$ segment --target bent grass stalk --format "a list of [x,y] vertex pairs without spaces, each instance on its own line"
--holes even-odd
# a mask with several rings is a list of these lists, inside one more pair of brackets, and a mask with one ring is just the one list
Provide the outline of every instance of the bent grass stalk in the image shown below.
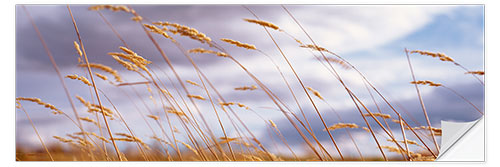
[[[290,92],[302,115],[307,125],[307,127],[303,125],[303,126],[316,141],[318,145],[325,153],[329,154],[319,142],[316,137],[306,116],[294,92],[289,83],[282,72],[277,64],[269,55],[258,49],[256,50],[261,53],[267,57],[273,64],[279,72],[281,77],[287,86],[287,87]],[[248,87],[242,87],[244,88],[239,88],[243,90]],[[297,117],[295,118],[299,121],[301,120]],[[253,89],[257,89],[252,86],[250,89],[255,88]],[[236,87],[235,90],[238,90]]]
[[413,81],[409,83],[414,84],[416,84],[427,85],[435,87],[442,87],[453,93],[458,96],[462,99],[468,103],[477,111],[482,115],[484,115],[482,111],[469,100],[459,93],[453,89],[449,87],[445,86],[444,85],[439,83],[435,83],[431,81],[425,80],[427,81]]
[[[371,112],[364,105],[346,86],[336,71],[330,63],[331,62],[327,61],[331,69],[335,72],[335,76],[346,90],[353,101],[364,120],[370,130],[371,131],[371,128],[358,106],[359,105],[355,102],[357,101],[361,104],[366,111],[371,114]],[[305,30],[301,25],[286,8],[282,4],[282,7],[297,24],[307,36],[316,47],[317,48],[318,48],[315,42],[314,41]],[[373,118],[386,133],[392,138],[394,138],[393,137],[374,116],[372,116]],[[373,132],[371,132],[376,142],[379,147],[381,152],[384,157],[385,160],[387,160],[383,151],[380,147],[379,143],[375,136]],[[321,54],[325,60],[327,60],[326,56],[323,54],[323,50],[319,49],[318,49]],[[348,63],[338,55],[334,54],[335,55],[345,62]],[[367,79],[362,75],[361,75],[365,81],[369,83]],[[351,65],[351,67],[357,71],[361,74],[355,67]],[[370,85],[378,92],[371,84]],[[430,152],[434,155],[432,151]],[[398,111],[393,110],[396,112]]]
[[[438,58],[442,61],[446,62],[450,62],[457,66],[461,68],[467,73],[480,75],[484,75],[484,72],[482,71],[472,71],[460,64],[450,57],[442,53],[435,53],[426,51],[416,50],[412,50],[414,51],[410,51],[410,53],[417,53],[419,54]],[[475,75],[472,75],[474,78],[478,80],[481,84],[481,85],[485,86],[484,82]]]
[[[317,140],[313,132],[308,120],[307,120],[300,104],[297,99],[293,90],[290,86],[276,62],[267,54],[265,53],[261,50],[254,47],[254,45],[248,44],[233,40],[229,39],[222,39],[223,41],[236,45],[237,47],[241,47],[252,50],[255,50],[267,57],[273,64],[279,72],[283,80],[287,86],[293,97],[306,122],[308,126],[308,127],[305,126],[301,123],[303,126],[315,139],[320,147],[328,154],[324,148]],[[246,86],[234,88],[236,90],[254,90],[258,88],[254,85],[250,86]],[[300,123],[300,119],[297,118],[299,117],[294,117],[299,121]]]
[[[152,36],[145,26],[142,26],[142,28],[150,40],[151,40],[155,47],[160,53],[162,57],[165,61],[174,74],[176,78],[182,87],[184,91],[186,94],[190,94],[187,88],[173,66],[172,62],[170,60],[166,55],[163,50]],[[215,142],[218,147],[217,147],[222,154],[224,154],[222,150],[215,140],[215,136],[213,132],[210,129],[207,122],[206,121],[200,111],[199,108],[192,98],[189,98],[191,102],[194,106],[197,112],[200,113],[199,115],[208,131],[213,141],[214,142]],[[135,12],[131,13],[137,16],[139,15]],[[192,114],[189,108],[188,107],[188,111],[192,116]],[[142,25],[142,21],[139,21],[141,25]]]
[[[267,24],[264,25],[264,29],[271,39],[276,47],[277,47],[280,53],[283,57],[294,74],[296,78],[300,84],[312,105],[313,105],[314,108],[324,127],[327,128],[327,126],[315,103],[314,102],[311,97],[304,85],[302,81],[298,75],[288,59],[285,55],[282,50],[276,42],[274,38],[265,27],[266,27]],[[341,152],[330,131],[327,131],[330,138],[338,153],[342,160],[344,160],[344,158]],[[256,18],[260,20],[256,15],[252,12]],[[248,7],[247,9],[250,11],[251,11]],[[275,29],[277,28],[272,28]]]
[[[81,132],[84,133],[85,131],[82,126],[81,121],[78,120],[79,116],[73,101],[72,100],[71,95],[63,78],[58,66],[55,61],[55,60],[52,55],[52,53],[48,47],[41,33],[38,28],[29,12],[24,5],[21,5],[21,6],[28,17],[28,18],[36,33],[38,38],[40,41],[52,65],[57,74],[58,77],[63,87],[66,97],[68,100],[70,104],[78,124],[77,125]],[[92,158],[94,158],[93,155]]]
[[[362,161],[364,161],[364,158],[360,150],[358,145],[354,139],[354,138],[351,133],[349,129],[347,127],[345,130],[352,142]],[[335,114],[339,120],[341,122],[345,122],[335,109],[334,109],[332,105],[325,100],[323,99],[321,99],[322,101],[326,103],[329,107]],[[322,96],[318,94],[320,93],[316,91],[319,96],[318,97],[318,98]]]
[[[415,84],[415,88],[419,99],[420,104],[426,120],[427,125],[430,127],[432,127],[426,110],[421,94],[417,84]],[[405,48],[405,52],[409,66],[413,81],[414,82],[416,82],[416,80],[412,65],[410,59],[407,48],[406,50]],[[439,147],[435,138],[434,132],[431,130],[429,130],[433,140],[436,150],[437,151],[439,152]],[[451,61],[453,61],[452,59]]]
[[94,81],[91,69],[85,49],[79,33],[77,25],[70,8],[68,4],[67,7],[67,8],[72,19],[73,25],[75,29],[84,57],[85,61],[87,65],[88,72],[90,76],[94,90],[102,112],[103,119],[104,119],[107,130],[113,144],[113,146],[116,152],[118,158],[121,162],[123,160],[119,150],[112,136],[112,135],[108,122],[104,113],[104,110],[101,103],[97,88]]
[[19,109],[20,109],[24,112],[32,127],[37,136],[37,137],[39,140],[42,146],[46,152],[51,161],[54,161],[54,159],[48,149],[44,142],[40,136],[37,129],[36,128],[34,124],[29,115],[19,102],[16,100],[18,103]]
[[[199,75],[203,76],[203,77],[212,88],[218,94],[219,98],[223,99],[215,88],[202,72],[190,57],[186,54],[187,52],[181,47],[179,43],[178,43],[171,37],[166,37],[169,39],[181,50],[191,63],[196,70],[198,74]],[[263,146],[259,144],[264,151],[266,149],[262,147]],[[217,145],[219,149],[220,151],[220,149],[217,142],[216,143],[216,147]],[[221,153],[225,154],[223,153],[221,149]],[[230,56],[228,55],[228,57],[232,57]],[[272,157],[268,157],[271,158],[272,160]],[[200,80],[202,80],[201,77]],[[266,151],[265,151],[263,152],[268,152]],[[213,46],[212,44],[211,46]],[[225,53],[224,51],[223,53]],[[225,55],[224,57],[226,57]],[[209,44],[210,46],[210,43]]]
[[[122,115],[118,110],[114,104],[113,104],[111,100],[103,91],[99,89],[99,90],[105,98],[112,106],[116,113],[119,117],[121,121],[125,126],[128,131],[131,135],[132,138],[137,138],[135,134],[130,127],[126,122]],[[138,142],[137,144],[137,148],[138,146],[141,156],[147,161],[151,160],[147,157],[145,152],[139,144]]]
[[[318,157],[321,161],[323,159],[322,158],[311,144],[307,138],[305,138],[304,134],[300,131],[296,125],[286,113],[283,109],[279,104],[279,103],[283,104],[286,109],[290,110],[281,100],[264,85],[263,85],[261,81],[259,80],[251,73],[239,62],[231,56],[228,57],[239,66],[257,83],[280,109],[279,111],[283,112],[283,113],[290,122],[308,145]],[[334,160],[331,156],[326,150],[319,142],[317,138],[313,135],[312,134],[313,139],[317,142],[320,147],[330,158],[330,159]],[[311,134],[311,132],[298,118],[293,112],[290,112],[305,129]],[[225,53],[228,53],[222,48],[217,48],[219,49]],[[216,43],[215,46],[217,46]]]
[[[107,20],[102,14],[98,11],[101,17],[112,30],[113,32],[127,48],[129,48],[125,41],[121,36]],[[183,98],[181,98],[183,102],[187,108],[192,117],[192,115],[186,103]],[[180,93],[176,87],[174,85],[175,90],[179,93]],[[195,118],[195,123],[198,127],[199,129],[199,125],[197,124]],[[168,115],[167,113],[167,117],[169,124],[170,122],[169,118],[168,120]],[[139,16],[134,12],[133,14],[137,16]],[[196,108],[196,104],[191,100],[195,106]],[[155,43],[154,39],[150,39],[154,42]],[[175,74],[175,69],[172,69],[174,72]],[[177,143],[177,142],[174,138],[175,142],[173,143]],[[216,157],[218,157],[215,154],[213,155]],[[140,23],[143,20],[139,20]],[[121,86],[123,84],[121,84],[117,86]],[[206,141],[203,136],[204,141],[206,142]],[[176,146],[177,150],[179,150],[178,149]],[[148,35],[149,37],[149,32]],[[167,153],[168,155],[168,150]],[[155,46],[157,46],[156,44]],[[175,145],[177,146],[177,144]],[[168,78],[168,75],[167,76]],[[169,79],[170,81],[170,78]]]
[[[389,102],[369,81],[360,71],[347,61],[338,55],[332,52],[327,52],[335,56],[340,59],[346,63],[359,73],[362,78],[369,84],[371,88],[375,90],[375,91],[393,111],[397,114],[399,113]],[[288,10],[287,8],[282,5],[283,8],[290,16],[301,29],[315,46],[317,46],[314,41],[304,28],[302,26]],[[411,128],[410,129],[417,138],[421,141],[431,154],[435,157],[437,157],[435,153],[431,150],[415,131]],[[321,50],[320,51],[320,52],[324,59],[327,60],[326,56],[325,56]],[[328,65],[332,68],[331,69],[335,71],[333,67],[330,63],[331,62],[327,61]],[[407,122],[403,119],[401,120],[408,126]],[[388,135],[392,137],[386,130],[382,127]],[[373,117],[377,122],[378,124],[378,120],[374,117]],[[346,87],[345,86],[341,80],[340,80],[344,87]],[[340,78],[336,76],[339,80]],[[383,152],[382,149],[381,152]]]

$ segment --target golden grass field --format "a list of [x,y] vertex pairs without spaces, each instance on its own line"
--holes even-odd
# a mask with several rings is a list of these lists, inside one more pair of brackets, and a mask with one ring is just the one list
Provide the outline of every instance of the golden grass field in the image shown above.
[[[35,40],[40,40],[46,50],[42,55],[53,62],[49,65],[55,69],[72,110],[60,110],[57,105],[68,102],[47,100],[34,97],[16,97],[16,107],[17,117],[27,117],[38,140],[39,148],[28,148],[17,144],[16,161],[389,161],[433,161],[439,153],[438,137],[442,134],[441,129],[432,126],[420,90],[423,87],[443,88],[456,95],[460,100],[474,108],[471,114],[484,113],[479,107],[451,87],[428,80],[419,80],[414,73],[419,67],[412,67],[411,57],[422,56],[444,64],[452,64],[454,68],[484,87],[483,77],[484,71],[470,70],[446,54],[434,51],[406,50],[401,54],[406,57],[413,80],[408,81],[418,95],[420,115],[427,121],[417,123],[412,120],[389,99],[359,70],[345,58],[317,44],[293,13],[284,6],[281,7],[307,38],[299,39],[279,25],[261,19],[250,8],[241,8],[253,14],[254,18],[240,18],[250,26],[255,26],[255,31],[265,31],[267,35],[261,38],[271,41],[271,46],[278,49],[277,55],[268,54],[254,45],[233,39],[208,36],[193,27],[165,21],[150,20],[140,15],[128,5],[98,5],[87,8],[92,12],[106,12],[125,13],[141,27],[153,46],[166,64],[166,68],[157,68],[159,63],[149,60],[150,55],[143,55],[130,45],[104,16],[100,15],[113,31],[113,36],[120,40],[119,52],[110,52],[105,56],[109,56],[121,65],[120,69],[96,62],[87,54],[85,38],[78,29],[78,20],[74,18],[70,6],[66,7],[71,17],[76,39],[73,44],[76,57],[73,65],[81,71],[77,74],[60,71],[35,22],[31,23],[38,36]],[[337,122],[328,121],[317,105],[333,105],[318,89],[306,84],[298,72],[307,67],[294,66],[272,34],[280,34],[295,42],[297,47],[308,50],[311,56],[322,65],[329,75],[324,77],[336,80],[344,92],[336,92],[346,95],[355,107],[358,118],[364,124],[349,122],[336,113]],[[161,105],[161,114],[147,109],[136,110],[150,129],[140,129],[150,135],[136,135],[139,130],[127,122],[123,110],[118,110],[103,84],[114,87],[119,90],[128,89],[137,93],[127,95],[141,100]],[[251,79],[252,83],[238,87],[224,88],[213,84],[203,68],[192,57],[201,55],[214,59],[223,59],[236,66]],[[297,138],[286,138],[280,124],[258,112],[259,108],[247,104],[243,101],[230,101],[223,97],[222,89],[243,92],[262,92],[268,102],[273,104],[273,112],[278,112],[296,132]],[[30,118],[30,111],[24,108],[25,104],[37,104],[39,108],[49,111],[58,119],[67,119],[78,129],[63,136],[49,134],[53,138],[44,138],[39,134],[36,120]],[[235,47],[267,58],[281,76],[274,79],[288,86],[272,89],[251,70],[245,66],[245,62],[230,54]],[[170,42],[182,55],[175,55],[187,59],[195,72],[190,75],[197,80],[190,80],[176,72],[176,67],[160,45],[158,39]],[[252,112],[259,116],[271,137],[272,143],[282,146],[281,152],[271,151],[274,144],[263,144],[268,138],[259,138],[247,124],[251,123],[238,112]],[[341,70],[352,71],[361,78],[372,98],[363,100],[342,77]],[[351,134],[363,132],[367,140],[373,141],[373,154],[366,155],[358,148],[359,139]],[[341,130],[347,140],[354,145],[353,154],[344,153],[336,135]],[[76,84],[93,98],[87,98],[70,93],[76,91],[68,88],[67,83]],[[142,79],[131,81],[121,75],[123,71],[135,73]],[[303,145],[302,154],[298,153],[289,140],[299,140]],[[276,94],[278,90],[290,93],[291,104]],[[182,43],[186,39],[196,42],[204,47],[191,48]],[[320,130],[311,128],[311,116],[322,126]],[[388,105],[390,110],[383,111],[368,105]],[[159,74],[168,74],[162,69],[168,69],[169,80],[160,80]],[[317,140],[318,132],[328,136],[326,141]],[[282,70],[292,70],[292,77],[284,77]],[[312,110],[303,110],[304,104],[312,106]],[[203,112],[215,115],[208,120]],[[30,17],[27,9],[22,6],[21,10]],[[298,87],[289,86],[291,82],[298,83]],[[146,92],[147,96],[140,96],[137,92]],[[199,103],[206,103],[208,107],[201,107]],[[115,131],[119,125],[124,131]],[[229,82],[238,78],[228,78]],[[172,82],[180,86],[171,86]],[[58,141],[50,144],[46,141]]]

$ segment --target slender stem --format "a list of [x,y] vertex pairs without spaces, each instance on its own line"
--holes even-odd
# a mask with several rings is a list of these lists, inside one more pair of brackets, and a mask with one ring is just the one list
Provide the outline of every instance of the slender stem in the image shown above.
[[[364,85],[368,92],[373,102],[377,109],[378,113],[382,114],[382,112],[379,106],[372,93],[368,87],[365,81],[364,84]],[[388,129],[392,136],[393,135],[394,135],[386,119],[385,118],[381,118],[385,121],[384,122]]]
[[51,161],[55,161],[54,160],[51,154],[45,144],[38,132],[38,131],[35,126],[32,120],[29,115],[26,111],[22,106],[20,103],[18,103],[19,107],[26,115],[26,116],[34,130],[38,138],[42,145],[42,146],[47,153]]
[[[125,41],[112,25],[104,16],[101,12],[98,11],[99,15],[108,26],[122,43],[125,47],[130,48]],[[175,148],[177,152],[180,159],[182,160],[182,158],[180,152],[180,151],[177,146],[177,140],[175,139],[175,135],[173,132],[173,130],[170,123],[170,120],[167,113],[165,111],[167,119],[167,120],[170,126],[170,128],[173,138],[174,136],[174,141],[176,148]],[[118,86],[134,84],[150,83],[149,81],[147,82],[142,82],[130,83],[116,85]],[[156,86],[160,89],[159,85],[155,82],[153,77],[148,73],[151,78]],[[189,108],[185,102],[183,98],[181,98],[184,103],[188,109],[189,111]],[[193,118],[195,122],[196,125],[198,125],[196,121],[193,115]],[[175,86],[174,85],[175,90],[179,93],[179,92]],[[198,149],[198,144],[196,144],[195,145]],[[202,141],[207,141],[202,137],[204,136],[200,136],[205,140]],[[137,15],[137,13],[132,13],[135,15]],[[162,130],[162,132],[164,132],[163,128],[161,128]],[[166,151],[168,155],[168,150],[166,150]],[[145,105],[148,109],[149,112],[149,108]],[[165,98],[168,100],[168,99],[166,96]],[[153,42],[155,41],[152,38]],[[191,112],[189,112],[191,115],[192,116]],[[215,157],[218,157],[215,155],[214,153]],[[142,102],[145,104],[144,101]],[[164,135],[166,135],[165,132]]]
[[86,52],[84,48],[84,45],[81,39],[80,33],[79,33],[77,25],[70,8],[68,4],[67,7],[67,8],[69,12],[72,19],[73,24],[79,41],[80,46],[81,46],[85,61],[87,66],[88,72],[90,76],[92,84],[93,87],[100,107],[103,118],[105,122],[106,127],[109,134],[119,160],[122,161],[122,158],[118,148],[116,144],[111,131],[107,120],[105,114],[99,95],[93,76]]
[[[282,50],[277,43],[274,38],[267,29],[268,28],[263,27],[266,32],[273,42],[276,47],[277,47],[280,53],[294,74],[294,75],[301,86],[304,92],[307,96],[317,114],[321,121],[325,129],[329,128],[328,127],[323,117],[319,111],[319,110],[314,102],[312,98],[305,87],[302,81],[293,67],[288,59],[285,55]],[[340,150],[340,149],[332,135],[330,131],[327,131],[328,134],[341,159],[344,160],[344,158]],[[245,8],[248,10],[258,19],[259,19],[257,15],[255,15],[249,8]]]
[[460,94],[456,91],[450,88],[443,85],[441,85],[441,87],[445,88],[450,91],[454,93],[454,94],[458,96],[467,102],[473,107],[474,107],[476,111],[478,111],[481,115],[485,115],[484,114],[479,108],[466,98],[462,95]]
[[[455,65],[463,69],[467,72],[471,71],[470,70],[460,64],[456,62],[453,62]],[[477,75],[476,74],[472,74],[472,76],[478,80],[483,86],[485,85],[483,81],[477,77]]]
[[[50,60],[53,67],[56,72],[65,92],[65,94],[72,108],[74,114],[76,118],[77,125],[80,130],[84,136],[86,141],[87,136],[84,130],[77,111],[68,88],[67,87],[66,83],[65,83],[58,66],[57,65],[54,58],[53,57],[51,52],[41,34],[32,17],[24,5],[22,5],[22,7],[29,19],[36,33],[44,48],[46,53]],[[94,161],[94,157],[92,151],[91,153],[91,157]],[[88,146],[87,149],[91,149]]]
[[318,141],[316,136],[313,131],[309,122],[294,92],[286,78],[283,73],[280,69],[278,65],[269,55],[262,51],[258,49],[256,50],[261,53],[267,57],[273,64],[276,68],[278,72],[279,72],[281,77],[287,86],[287,87],[295,101],[303,118],[306,123],[307,126],[303,125],[303,124],[298,117],[295,116],[295,117],[308,132],[316,141],[318,145],[322,150],[324,152],[330,157],[332,157],[331,156]]
[[[364,105],[354,94],[354,93],[350,91],[343,81],[340,76],[335,69],[327,59],[323,52],[321,50],[320,53],[325,61],[327,61],[328,64],[335,74],[335,76],[346,90],[348,93],[351,99],[354,103],[357,109],[362,117],[364,121],[371,133],[384,159],[385,160],[387,161],[387,158],[378,141],[370,125],[359,107],[357,103],[356,100],[363,106],[367,112],[371,114],[371,115],[384,130],[386,130],[385,129]],[[282,7],[307,36],[312,43],[316,46],[317,46],[315,42],[312,38],[302,26],[295,17],[291,14],[286,7],[282,5]],[[393,138],[390,134],[389,136]]]
[[99,15],[112,31],[119,39],[123,44],[126,48],[130,48],[124,40],[112,25],[104,16],[100,11],[97,11]]
[[[115,105],[111,102],[110,98],[101,90],[99,88],[99,90],[107,101],[109,102],[119,117],[121,121],[122,121],[126,128],[129,132],[131,135],[131,136],[135,138],[136,136],[130,127],[126,122],[122,115],[118,110]],[[147,156],[145,152],[142,148],[142,147],[139,142],[135,142],[137,146],[138,147],[142,157],[147,161],[150,161]]]
[[294,151],[293,151],[289,145],[286,141],[286,140],[280,131],[277,127],[278,126],[274,126],[270,125],[271,128],[275,131],[276,131],[277,134],[280,139],[290,151],[294,157],[296,161],[297,159],[298,161],[298,158]]
[[[223,132],[225,138],[227,139],[227,136],[226,131],[220,119],[220,117],[215,106],[211,96],[207,88],[205,83],[201,77],[201,76],[198,70],[197,73],[197,74],[199,78],[200,78],[204,89],[209,99],[215,113],[220,126]],[[234,153],[230,144],[230,142],[227,142],[227,145],[229,149],[231,154],[234,161],[236,161],[236,157],[235,157]]]
[[[351,133],[350,132],[349,128],[345,128],[345,130],[352,142],[362,161],[364,161],[364,158],[358,146]],[[335,114],[339,120],[341,122],[345,122],[340,115],[333,107],[331,104],[326,101],[327,100],[322,99],[322,101],[326,103],[329,107]]]
[[[430,127],[432,127],[426,110],[422,97],[420,91],[418,87],[418,84],[414,84],[415,86],[416,91],[418,96],[421,107],[426,119],[427,125]],[[412,76],[413,81],[416,82],[416,79],[411,62],[409,56],[408,51],[405,47],[405,52],[409,66]],[[432,128],[429,128],[430,133],[432,137],[436,150],[437,151],[439,152],[439,147],[436,140],[434,132],[433,133]]]
[[[396,114],[399,114],[399,112],[395,110],[395,109],[388,101],[369,81],[358,69],[343,58],[333,52],[327,51],[326,52],[335,56],[340,59],[346,63],[358,73],[359,73],[362,78],[368,83],[371,88],[375,90],[375,91],[384,101]],[[404,123],[408,126],[413,133],[423,144],[431,154],[435,157],[438,157],[433,152],[427,145],[413,129],[407,123],[404,119],[402,119]],[[323,51],[319,51],[323,57],[323,58],[328,64],[333,71],[334,73],[333,75],[341,82],[348,92],[350,92],[346,86],[344,84],[342,80],[338,75],[338,73],[336,76],[336,71],[331,64],[327,59],[323,53]],[[293,19],[312,42],[315,46],[317,46],[310,36],[301,25],[286,8],[286,7],[282,6],[292,18]],[[375,117],[372,118],[377,122],[391,138],[394,138],[393,135],[388,132],[378,121]],[[366,110],[370,113],[368,109]],[[364,105],[360,102],[360,104]],[[381,148],[381,152],[383,152]],[[356,97],[355,94],[354,97]],[[377,140],[376,137],[375,140]],[[401,148],[399,145],[398,146]]]
[[[408,141],[407,143],[406,135],[404,129],[403,123],[402,122],[401,115],[398,115],[399,121],[400,126],[402,135],[403,135],[403,140],[405,145],[407,157],[409,158],[406,160],[412,161],[410,153],[408,146]],[[396,142],[398,141],[393,141]]]
[[[166,55],[154,38],[152,36],[148,30],[142,25],[142,20],[141,22],[141,26],[144,31],[148,37],[153,43],[154,45],[160,53],[162,57],[168,65],[174,74],[179,83],[182,87],[186,94],[190,94],[183,81],[178,74],[173,66],[172,62],[170,60]],[[216,141],[214,133],[210,129],[208,124],[201,113],[197,105],[192,98],[189,98],[189,99],[195,108],[198,112],[201,119],[208,131],[210,136],[212,137],[213,142],[214,142],[221,153],[224,154],[217,141]],[[135,11],[131,13],[135,16],[139,16]],[[192,115],[191,110],[187,108],[190,115]]]
[[[323,159],[319,154],[317,151],[304,134],[299,128],[297,125],[283,108],[279,103],[277,98],[265,85],[238,61],[232,57],[230,56],[229,58],[238,65],[255,81],[268,96],[279,109],[296,130],[300,135],[302,138],[315,154],[319,159],[323,161]],[[313,136],[313,139],[323,148],[319,142],[316,137]],[[327,153],[329,157],[333,160],[335,160],[331,156]],[[296,115],[290,112],[291,114],[295,116]],[[306,130],[308,130],[307,127]]]

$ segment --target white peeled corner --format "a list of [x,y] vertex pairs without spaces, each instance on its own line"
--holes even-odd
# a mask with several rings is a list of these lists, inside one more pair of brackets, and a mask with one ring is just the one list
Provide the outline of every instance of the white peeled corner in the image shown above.
[[436,160],[437,161],[485,161],[485,140],[484,136],[485,132],[484,125],[484,118],[482,117],[477,120],[470,122],[457,122],[441,121],[442,134],[441,141],[441,145],[440,152]]

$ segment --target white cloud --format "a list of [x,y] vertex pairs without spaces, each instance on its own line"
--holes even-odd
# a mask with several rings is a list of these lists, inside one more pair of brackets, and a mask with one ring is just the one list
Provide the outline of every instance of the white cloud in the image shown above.
[[[406,36],[420,29],[432,21],[435,15],[448,13],[455,7],[451,6],[397,6],[386,5],[382,6],[309,6],[306,8],[297,7],[297,8],[290,7],[290,10],[306,29],[317,43],[340,53],[344,53],[364,49],[372,49],[395,40]],[[285,29],[293,34],[303,34],[296,24],[287,17],[289,16],[284,16],[278,23]],[[305,37],[303,42],[311,43]]]

